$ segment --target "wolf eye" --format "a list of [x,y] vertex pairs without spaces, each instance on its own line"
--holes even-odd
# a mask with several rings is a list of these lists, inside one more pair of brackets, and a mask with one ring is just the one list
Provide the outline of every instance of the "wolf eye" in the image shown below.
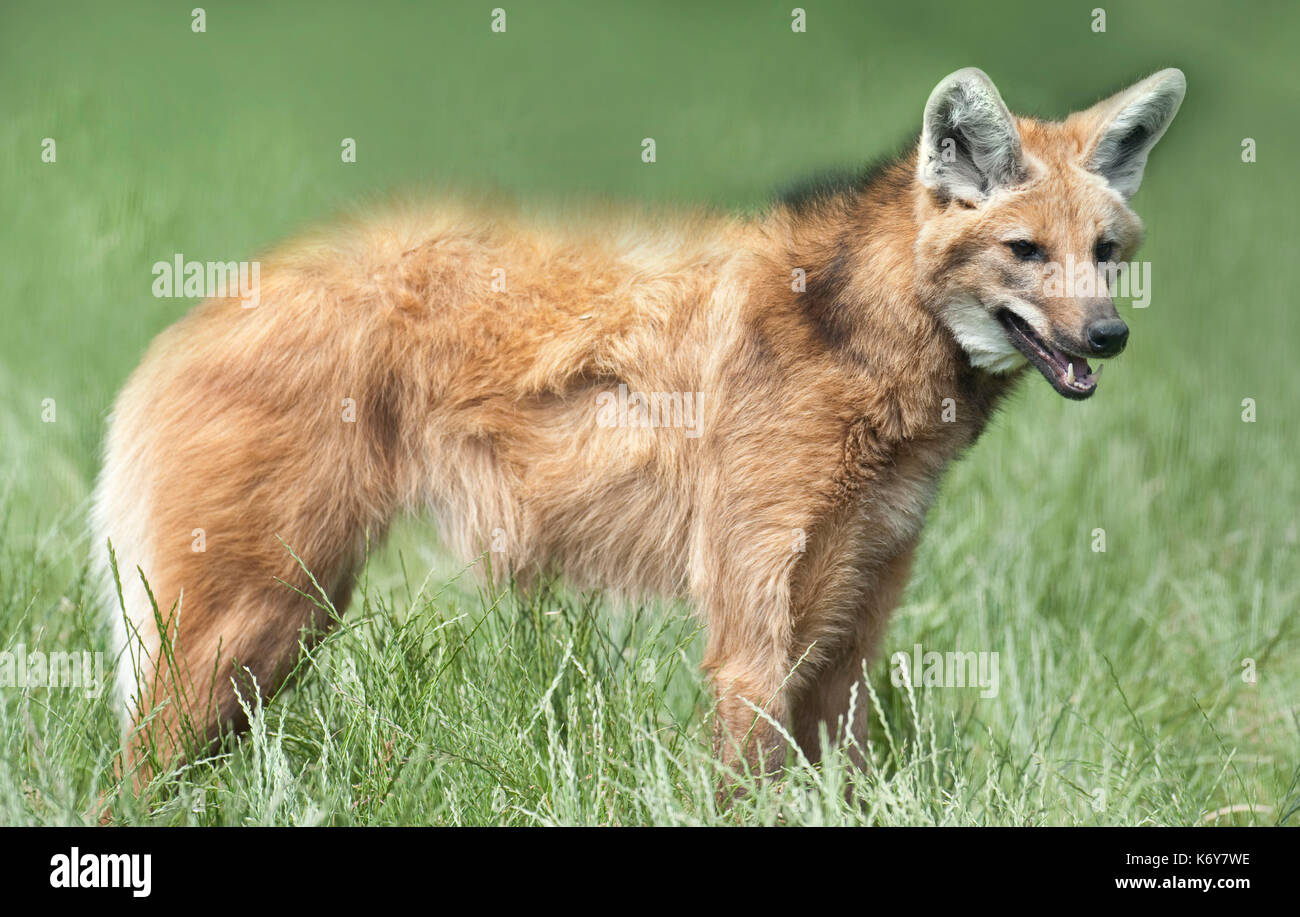
[[1111,261],[1115,253],[1116,246],[1114,242],[1106,241],[1097,243],[1095,250],[1095,256],[1097,261],[1103,263],[1107,263]]
[[1007,243],[1008,247],[1019,260],[1034,260],[1038,258],[1042,255],[1042,249],[1036,244],[1026,240],[1016,240]]

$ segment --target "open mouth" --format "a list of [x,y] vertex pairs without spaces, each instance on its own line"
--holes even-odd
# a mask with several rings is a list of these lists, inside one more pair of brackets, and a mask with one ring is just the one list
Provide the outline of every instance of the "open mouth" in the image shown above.
[[1094,374],[1086,359],[1071,355],[1051,345],[1035,332],[1024,319],[1007,309],[1001,309],[996,316],[1007,331],[1012,342],[1042,374],[1059,394],[1070,399],[1081,400],[1088,398],[1095,392],[1101,367]]

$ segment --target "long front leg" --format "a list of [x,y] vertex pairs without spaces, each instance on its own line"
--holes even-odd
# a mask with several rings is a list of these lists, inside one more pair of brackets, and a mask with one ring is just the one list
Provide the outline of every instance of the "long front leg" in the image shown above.
[[[821,730],[823,725],[832,745],[851,737],[856,743],[851,755],[860,765],[865,764],[862,754],[867,737],[869,717],[869,697],[864,680],[864,668],[873,661],[885,629],[909,578],[915,547],[911,545],[863,579],[858,601],[837,641],[830,631],[822,637],[830,642],[824,663],[803,685],[791,705],[793,736],[810,762],[821,758]],[[810,622],[819,618],[813,613],[804,619]]]
[[[713,399],[718,413],[705,418],[712,435],[701,442],[699,459],[706,470],[695,495],[689,580],[691,596],[708,621],[709,639],[704,664],[718,692],[719,752],[725,763],[744,762],[771,772],[783,765],[793,702],[809,677],[820,649],[799,643],[798,625],[810,598],[800,581],[808,561],[804,547],[818,544],[827,521],[854,514],[850,489],[844,483],[847,463],[859,470],[862,449],[847,447],[843,414],[814,389],[793,385],[761,350],[744,351],[729,363],[735,376],[722,379],[717,388],[728,396]],[[803,418],[799,437],[765,423],[773,415]]]
[[717,752],[723,762],[734,767],[742,764],[757,773],[773,773],[785,763],[786,743],[774,723],[788,723],[789,711],[787,654],[778,646],[764,644],[738,645],[724,636],[719,639],[710,639],[704,666],[711,676],[717,695],[717,727],[715,733]]
[[734,766],[744,765],[763,774],[779,769],[785,761],[786,744],[776,723],[788,728],[791,690],[801,677],[795,669],[798,658],[793,653],[793,624],[789,581],[793,558],[783,529],[761,528],[750,519],[728,531],[709,531],[696,554],[692,580],[697,603],[705,615],[709,634],[704,664],[717,693],[717,751],[724,763]]

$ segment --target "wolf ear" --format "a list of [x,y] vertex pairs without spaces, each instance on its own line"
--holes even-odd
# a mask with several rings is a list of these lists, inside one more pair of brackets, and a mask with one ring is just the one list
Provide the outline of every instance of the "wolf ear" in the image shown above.
[[1024,176],[1021,141],[1013,119],[990,78],[978,68],[966,68],[946,76],[932,92],[926,104],[918,158],[918,179],[928,188],[946,197],[970,201],[981,201],[994,189],[1015,184]]
[[1186,80],[1181,70],[1172,68],[1162,70],[1077,115],[1093,132],[1085,147],[1085,161],[1087,169],[1100,175],[1127,200],[1137,191],[1142,179],[1149,152],[1165,132],[1178,110],[1185,94]]

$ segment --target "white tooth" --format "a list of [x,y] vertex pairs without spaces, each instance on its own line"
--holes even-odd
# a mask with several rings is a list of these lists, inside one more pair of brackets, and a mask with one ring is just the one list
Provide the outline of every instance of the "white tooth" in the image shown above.
[[1073,385],[1075,381],[1075,377],[1073,363],[1069,362],[1067,370],[1066,379],[1068,384]]
[[1103,368],[1103,364],[1099,364],[1093,373],[1094,380],[1100,377]]

